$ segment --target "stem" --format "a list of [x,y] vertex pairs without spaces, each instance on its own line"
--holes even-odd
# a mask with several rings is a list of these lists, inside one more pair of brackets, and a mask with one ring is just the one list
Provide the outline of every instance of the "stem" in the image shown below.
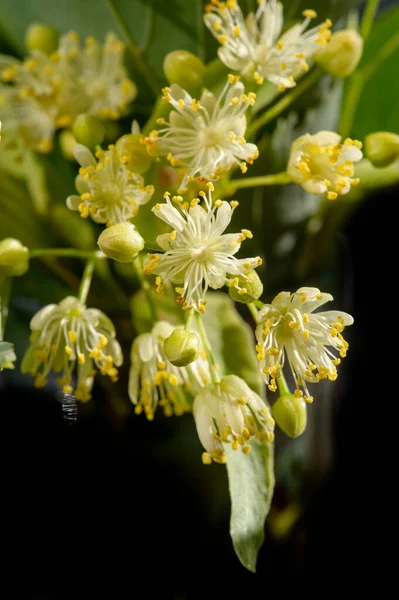
[[321,77],[323,73],[321,69],[315,67],[310,74],[305,77],[303,77],[292,91],[287,93],[267,111],[262,114],[259,118],[255,119],[249,128],[249,135],[256,133],[259,129],[268,123],[276,117],[292,104],[299,96],[318,81]]
[[258,311],[255,305],[255,303],[247,303],[247,306],[253,317],[255,321],[256,323],[257,321],[257,315]]
[[360,27],[360,34],[365,41],[369,35],[379,6],[380,0],[368,0]]
[[135,63],[137,69],[142,75],[156,97],[159,91],[155,76],[153,80],[150,72],[150,68],[143,58],[142,51],[137,45],[130,31],[125,22],[119,9],[116,5],[115,0],[106,0],[107,4],[125,39],[129,50]]
[[207,334],[201,317],[200,313],[196,312],[195,315],[200,336],[209,364],[211,377],[213,383],[217,385],[220,383],[220,380],[216,362],[214,358]]
[[142,290],[143,290],[149,305],[152,320],[154,323],[158,320],[157,309],[153,298],[150,284],[143,274],[141,261],[138,256],[132,263],[135,273],[139,281],[140,286]]
[[281,374],[277,379],[277,383],[279,391],[280,396],[288,395],[292,394],[289,388],[284,375],[282,371],[281,370]]
[[291,180],[285,171],[280,173],[274,174],[249,178],[244,178],[236,180],[233,180],[229,183],[231,184],[227,189],[226,193],[227,195],[235,193],[235,191],[239,189],[263,186],[282,185],[286,184],[291,183]]
[[12,278],[7,278],[0,281],[0,341],[3,341],[3,338],[8,314],[8,310],[10,299],[11,292]]
[[48,256],[53,257],[59,256],[60,257],[68,257],[86,259],[103,259],[107,256],[100,251],[89,251],[70,248],[43,248],[41,249],[37,249],[31,250],[29,254],[29,258],[39,258]]
[[264,303],[260,300],[255,300],[254,304],[257,308],[262,309],[264,305]]
[[190,309],[187,314],[187,317],[185,325],[185,330],[188,331],[190,330],[191,326],[194,316],[194,310],[192,309]]
[[86,304],[86,302],[90,287],[94,270],[95,264],[95,259],[91,257],[87,262],[84,270],[79,289],[78,296],[79,299],[82,304]]

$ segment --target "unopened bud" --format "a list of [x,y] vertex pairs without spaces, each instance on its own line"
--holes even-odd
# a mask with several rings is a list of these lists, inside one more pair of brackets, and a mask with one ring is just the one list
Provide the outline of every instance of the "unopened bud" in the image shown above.
[[303,433],[306,427],[307,421],[307,410],[304,398],[289,394],[280,397],[274,404],[272,410],[274,419],[278,425],[289,437],[293,438],[297,437]]
[[21,276],[29,269],[29,251],[19,240],[12,238],[7,238],[0,241],[0,279],[10,277]]
[[205,65],[196,55],[184,50],[178,50],[168,53],[164,59],[163,66],[164,73],[169,83],[178,85],[189,92],[194,91],[199,88],[202,84],[205,73]]
[[116,143],[116,149],[119,155],[121,162],[125,165],[128,170],[138,174],[142,174],[150,168],[152,161],[151,157],[148,153],[145,145],[141,141],[143,136],[139,134],[125,134]]
[[263,294],[263,284],[255,270],[251,270],[244,276],[242,275],[238,277],[238,285],[229,287],[229,294],[234,301],[242,303],[251,303],[258,299]]
[[377,132],[367,135],[364,141],[365,155],[372,163],[376,167],[384,167],[389,165],[399,159],[399,136],[395,133],[381,131],[383,132]]
[[71,161],[76,161],[74,156],[73,151],[77,143],[76,139],[71,130],[65,129],[60,132],[59,139],[60,148],[62,153],[64,157]]
[[73,124],[72,130],[77,142],[89,148],[93,148],[103,142],[105,133],[104,125],[95,116],[84,114],[79,114],[76,118]]
[[190,333],[183,329],[175,329],[164,342],[164,351],[167,358],[174,366],[181,367],[186,366],[197,359],[199,351],[199,341],[197,335],[194,333]]
[[45,54],[49,55],[57,50],[59,38],[57,31],[47,25],[39,23],[32,23],[27,29],[25,35],[25,45],[27,49],[31,51],[35,50],[43,52]]
[[108,257],[120,262],[131,262],[136,258],[138,254],[144,247],[144,240],[137,230],[134,225],[128,222],[125,222],[114,225],[103,230],[98,239],[98,244],[100,248]]
[[344,78],[350,75],[356,68],[361,58],[363,50],[363,39],[358,32],[352,29],[345,29],[332,34],[330,41],[323,50],[316,55],[316,61],[323,66],[325,70],[335,78]]

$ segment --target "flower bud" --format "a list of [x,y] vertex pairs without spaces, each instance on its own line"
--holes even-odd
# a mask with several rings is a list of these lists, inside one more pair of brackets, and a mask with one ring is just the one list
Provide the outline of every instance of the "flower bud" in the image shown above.
[[241,276],[237,277],[238,281],[238,285],[229,287],[229,294],[234,301],[242,303],[251,303],[258,299],[263,294],[263,285],[255,269],[247,272],[246,276]]
[[5,238],[0,243],[0,278],[20,276],[24,274],[29,269],[29,249],[23,246],[19,240],[12,238]]
[[142,174],[150,168],[152,160],[148,153],[145,144],[141,143],[142,136],[139,134],[127,134],[120,137],[116,143],[116,149],[120,157],[121,161],[126,167],[128,170],[138,174]]
[[120,262],[132,262],[144,247],[144,241],[142,237],[138,232],[134,225],[128,222],[123,222],[104,229],[100,235],[97,242],[100,248],[108,257]]
[[170,84],[177,84],[189,92],[194,91],[202,85],[203,80],[205,73],[205,65],[198,57],[187,51],[183,50],[178,50],[168,53],[166,56],[163,63],[163,68],[165,76]]
[[36,50],[48,55],[57,50],[59,38],[59,36],[56,30],[44,24],[38,23],[32,23],[27,29],[25,35],[25,45],[27,49],[31,51]]
[[71,130],[65,129],[60,132],[59,139],[60,148],[62,153],[64,157],[71,161],[76,161],[73,152],[74,149],[77,144],[77,142]]
[[346,29],[333,33],[330,41],[323,50],[316,55],[316,61],[323,66],[325,70],[335,78],[344,78],[350,75],[356,68],[361,58],[363,50],[363,39],[358,32],[352,29]]
[[174,366],[183,367],[188,365],[197,359],[199,351],[199,341],[197,335],[194,333],[190,333],[183,329],[176,329],[164,340],[164,351],[167,358]]
[[395,133],[381,131],[383,132],[377,132],[367,135],[364,141],[366,157],[370,160],[375,167],[385,167],[399,159],[399,136]]
[[76,118],[73,124],[72,130],[77,142],[89,148],[93,148],[103,142],[105,133],[104,124],[95,117],[85,114],[79,114]]
[[303,433],[306,427],[307,421],[307,412],[306,403],[302,397],[297,397],[291,394],[281,396],[274,404],[272,410],[275,421],[284,432],[288,436],[293,438],[297,437]]

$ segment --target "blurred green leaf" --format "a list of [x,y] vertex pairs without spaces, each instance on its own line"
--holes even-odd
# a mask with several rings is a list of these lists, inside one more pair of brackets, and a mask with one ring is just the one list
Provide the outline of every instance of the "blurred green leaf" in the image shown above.
[[222,366],[224,374],[234,374],[242,377],[251,388],[261,397],[264,393],[264,386],[261,379],[255,351],[255,342],[253,333],[250,326],[244,320],[236,310],[234,302],[227,294],[219,292],[210,292],[207,296],[207,309],[204,316],[204,322],[213,352],[217,360]]
[[227,456],[227,467],[231,504],[230,534],[232,538],[235,551],[241,563],[250,571],[255,572],[258,551],[264,541],[264,523],[270,508],[274,487],[274,453],[273,444],[264,444],[254,439],[251,443],[251,451],[247,456],[239,451],[234,451],[228,443],[224,445]]
[[[399,106],[398,102],[399,92],[399,78],[394,74],[398,72],[399,56],[399,50],[396,50],[381,66],[365,85],[356,113],[353,125],[353,137],[363,139],[368,133],[383,130],[399,133]],[[399,31],[399,8],[395,7],[385,12],[375,23],[368,39],[360,66],[361,68],[369,63],[384,44]]]

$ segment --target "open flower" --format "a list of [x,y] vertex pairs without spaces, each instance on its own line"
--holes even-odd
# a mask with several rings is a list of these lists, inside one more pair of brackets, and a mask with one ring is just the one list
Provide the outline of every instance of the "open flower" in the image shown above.
[[[119,344],[115,338],[115,329],[109,318],[100,310],[92,308],[88,309],[77,298],[68,296],[58,304],[50,304],[39,311],[32,319],[30,325],[32,331],[31,344],[24,357],[21,366],[22,372],[35,376],[35,387],[41,387],[45,385],[50,372],[62,374],[58,380],[64,393],[74,393],[77,399],[84,402],[90,400],[94,377],[98,369],[102,375],[108,375],[112,381],[117,381],[118,375],[117,368],[124,362]],[[77,365],[77,384],[75,393],[73,386],[73,373]]]
[[333,200],[339,195],[347,194],[350,190],[351,186],[359,184],[359,179],[353,177],[354,173],[354,162],[358,162],[363,156],[361,151],[362,145],[359,141],[348,138],[341,143],[341,136],[334,132],[326,131],[321,131],[314,135],[306,134],[296,139],[291,146],[291,152],[287,169],[288,174],[292,181],[299,184],[307,191],[314,194],[326,194],[328,199]]
[[248,442],[255,436],[262,441],[272,442],[274,438],[274,422],[269,408],[261,398],[240,378],[234,375],[228,375],[221,378],[220,384],[209,384],[200,391],[194,402],[193,411],[199,438],[206,451],[202,456],[203,464],[209,464],[213,461],[220,463],[226,463],[226,455],[223,449],[223,443],[230,443],[234,451],[240,447],[245,454],[250,453],[251,447]]
[[314,314],[315,310],[334,298],[329,294],[322,293],[316,288],[302,287],[296,293],[280,292],[270,304],[265,304],[257,316],[258,325],[256,329],[258,359],[264,379],[272,391],[276,390],[276,379],[279,375],[287,358],[297,388],[294,394],[299,397],[303,395],[302,387],[305,393],[305,400],[312,401],[305,382],[316,383],[324,379],[334,381],[337,377],[337,366],[346,355],[349,346],[342,335],[345,326],[354,324],[352,316],[344,312],[334,310],[321,312]]
[[[242,241],[253,236],[249,230],[244,229],[239,233],[223,234],[229,224],[234,210],[238,203],[218,200],[212,206],[212,196],[213,184],[208,182],[208,197],[204,192],[200,192],[200,198],[192,199],[190,208],[188,203],[182,203],[183,198],[175,195],[172,199],[180,209],[173,207],[168,191],[165,195],[166,203],[157,205],[152,209],[155,215],[173,228],[173,232],[157,236],[157,243],[166,252],[162,254],[149,254],[149,261],[143,270],[147,273],[155,273],[163,276],[163,281],[182,285],[175,290],[179,293],[178,302],[182,303],[184,309],[194,309],[203,313],[205,308],[205,298],[208,288],[219,289],[226,283],[232,287],[239,286],[238,276],[244,276],[263,261],[258,257],[254,258],[238,259],[234,256],[240,248]],[[162,280],[158,278],[158,288],[162,289]],[[199,206],[201,197],[205,205]]]
[[166,321],[158,321],[150,333],[141,334],[133,342],[131,353],[131,365],[129,377],[129,396],[135,407],[136,415],[144,412],[148,420],[153,420],[156,407],[161,405],[166,416],[175,415],[179,416],[192,409],[187,400],[187,394],[195,395],[200,389],[210,381],[208,363],[200,356],[196,361],[185,367],[176,367],[171,364],[166,357],[163,348],[164,341],[176,328]]
[[206,6],[205,23],[222,47],[218,52],[219,57],[226,66],[239,72],[246,78],[262,84],[265,78],[278,86],[280,92],[296,85],[295,80],[301,72],[306,72],[309,68],[307,60],[319,52],[328,42],[331,36],[330,29],[332,24],[329,19],[317,26],[306,30],[311,20],[317,16],[316,11],[308,10],[303,11],[304,20],[301,24],[297,24],[283,32],[283,4],[275,0],[258,0],[259,5],[255,14],[251,12],[245,20],[236,0],[229,0],[225,2],[213,1]]
[[165,126],[158,131],[154,130],[145,140],[150,153],[167,156],[172,165],[187,167],[181,185],[181,192],[191,178],[198,177],[208,180],[215,179],[225,174],[235,165],[239,165],[244,173],[247,169],[246,163],[251,164],[259,155],[255,144],[247,143],[244,137],[246,126],[245,111],[255,103],[255,93],[245,94],[244,86],[235,76],[229,75],[226,84],[218,99],[210,91],[204,91],[199,101],[193,98],[184,90],[175,84],[168,88],[163,88],[164,100],[173,106],[168,122],[164,119],[159,119],[157,123]]
[[154,189],[152,185],[145,186],[142,176],[128,170],[122,162],[114,146],[110,145],[106,151],[101,150],[96,153],[97,161],[93,154],[84,146],[79,144],[74,147],[75,158],[81,166],[76,182],[76,188],[80,195],[72,195],[67,198],[67,206],[72,210],[79,211],[82,217],[86,218],[90,215],[93,220],[98,223],[104,223],[108,226],[127,221],[138,213],[139,206],[145,204],[151,199]]

